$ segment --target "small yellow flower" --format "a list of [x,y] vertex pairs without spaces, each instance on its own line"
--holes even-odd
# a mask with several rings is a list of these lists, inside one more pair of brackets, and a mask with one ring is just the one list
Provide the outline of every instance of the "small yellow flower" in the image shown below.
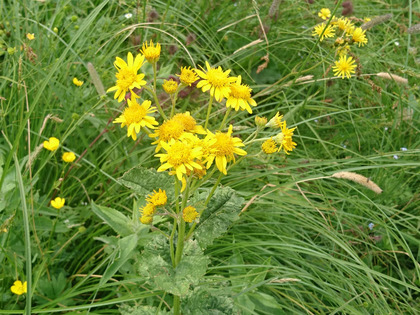
[[157,144],[157,146],[155,152],[159,152],[161,148],[161,143],[164,142],[168,142],[172,139],[177,140],[184,134],[185,129],[182,123],[177,120],[173,118],[167,121],[166,121],[155,130],[155,133],[151,134],[148,135],[153,138],[157,138],[157,140],[151,144]]
[[248,85],[241,84],[241,78],[240,74],[237,78],[236,82],[233,82],[230,86],[231,90],[227,98],[226,107],[230,107],[238,111],[239,109],[246,110],[250,115],[252,112],[251,106],[256,106],[257,104],[254,99],[251,98],[251,93],[252,89],[250,89]]
[[27,39],[31,41],[35,39],[34,33],[27,33],[26,35]]
[[140,218],[140,222],[143,224],[147,224],[147,225],[152,223],[153,221],[153,216],[143,216]]
[[59,141],[58,139],[54,137],[50,137],[49,140],[50,141],[44,141],[43,144],[44,148],[51,151],[56,151],[59,146]]
[[348,43],[344,45],[340,46],[337,48],[337,52],[340,57],[343,56],[345,56],[350,52],[351,48]]
[[175,81],[171,79],[169,80],[164,80],[163,88],[166,93],[169,94],[173,94],[177,91],[178,85],[179,84]]
[[188,112],[183,113],[179,113],[175,115],[172,119],[182,124],[183,127],[185,132],[195,133],[200,134],[206,134],[206,132],[202,126],[201,125],[197,125],[195,118],[190,115],[190,112],[186,111]]
[[262,146],[261,147],[263,152],[267,154],[271,154],[276,152],[278,149],[276,142],[271,138],[263,142]]
[[281,128],[286,122],[281,120],[283,119],[283,115],[279,115],[281,114],[278,112],[277,112],[275,116],[271,119],[270,120],[266,125],[266,127],[269,127],[277,129]]
[[356,66],[354,61],[352,57],[348,57],[344,55],[342,55],[338,61],[335,61],[335,66],[332,68],[335,76],[341,76],[343,80],[344,78],[345,77],[350,78],[352,73],[355,73],[355,70]]
[[353,32],[352,34],[352,38],[353,42],[358,43],[359,48],[362,44],[363,47],[368,41],[365,34],[367,30],[363,30],[361,27],[357,27]]
[[257,127],[264,127],[267,123],[267,118],[265,117],[255,116],[255,123]]
[[281,131],[278,135],[274,137],[274,140],[279,147],[277,151],[278,151],[279,153],[282,148],[286,154],[289,154],[288,151],[292,151],[296,146],[297,145],[292,139],[293,133],[296,128],[287,129],[286,123],[282,126]]
[[331,16],[331,11],[327,8],[322,8],[318,14],[318,16],[324,20],[326,20],[330,18]]
[[[320,24],[315,26],[314,30],[312,34],[314,36],[320,36],[320,41],[323,41],[324,38],[328,38],[336,36],[335,35],[335,26],[331,25],[326,26],[325,22]],[[325,28],[325,32],[324,30]]]
[[143,208],[140,208],[142,216],[148,216],[146,217],[153,216],[156,210],[156,206],[155,205],[151,203],[147,203]]
[[63,152],[62,159],[63,161],[69,163],[73,162],[76,158],[75,154],[72,152],[65,152],[64,154]]
[[75,76],[73,79],[73,84],[74,84],[79,87],[83,85],[84,81],[82,81],[78,80]]
[[341,17],[334,23],[339,29],[345,32],[353,27],[353,25],[349,19],[345,17]]
[[192,222],[199,216],[198,212],[197,212],[195,207],[191,206],[187,206],[187,207],[183,209],[183,215],[182,215],[185,222],[191,223]]
[[20,280],[18,280],[14,282],[13,286],[11,286],[11,292],[17,295],[21,295],[25,293],[27,293],[27,283],[26,281],[22,283]]
[[181,83],[185,84],[183,85],[192,86],[190,85],[199,79],[195,72],[191,69],[190,68],[192,67],[181,67],[181,73],[180,75],[176,75],[180,78]]
[[162,206],[166,204],[167,202],[167,198],[166,191],[164,190],[159,189],[159,191],[153,191],[153,194],[147,196],[150,197],[145,199],[151,204],[155,206]]
[[148,45],[147,41],[144,43],[143,43],[141,52],[144,56],[148,62],[153,63],[157,62],[160,56],[161,50],[161,46],[158,42],[155,47],[154,44],[152,40],[150,40],[150,44]]
[[369,22],[370,20],[371,22],[371,18],[367,17],[365,17],[364,20],[365,23]]
[[65,200],[64,198],[56,197],[55,199],[51,201],[51,205],[55,208],[57,209],[61,209],[64,206]]

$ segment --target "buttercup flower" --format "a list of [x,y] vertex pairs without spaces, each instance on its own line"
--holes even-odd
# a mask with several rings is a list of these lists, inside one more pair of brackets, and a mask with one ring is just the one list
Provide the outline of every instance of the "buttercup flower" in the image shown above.
[[20,280],[18,280],[14,282],[13,286],[11,286],[11,292],[17,295],[21,295],[25,293],[27,293],[27,283],[26,281],[22,283]]
[[276,137],[275,135],[274,140],[279,147],[277,151],[278,151],[279,153],[282,148],[286,154],[289,154],[288,151],[292,151],[296,146],[297,145],[296,143],[292,141],[293,132],[296,128],[287,129],[286,123],[281,127],[281,131]]
[[[324,38],[328,38],[336,36],[335,35],[335,27],[332,25],[331,24],[327,26],[326,25],[325,23],[321,23],[321,24],[315,26],[314,30],[312,34],[314,36],[320,36],[320,41],[323,41]],[[322,31],[323,32],[325,33],[322,34]],[[325,28],[325,32],[324,30]]]
[[279,114],[281,113],[277,112],[275,116],[271,119],[270,120],[266,125],[266,127],[269,127],[277,129],[282,127],[287,122],[283,121],[282,122],[283,117],[284,116]]
[[140,218],[140,222],[143,224],[151,224],[153,221],[153,216],[143,216]]
[[255,106],[257,105],[254,99],[251,98],[251,93],[252,89],[250,89],[248,85],[241,84],[241,76],[239,75],[236,81],[230,85],[230,92],[227,98],[226,107],[230,107],[238,111],[239,109],[243,110],[247,110],[247,112],[251,114],[252,110],[250,106]]
[[159,138],[154,142],[151,144],[157,144],[156,152],[159,152],[161,148],[161,142],[168,142],[172,139],[176,140],[180,138],[184,133],[185,128],[184,127],[182,123],[177,120],[173,118],[167,121],[166,121],[155,130],[155,133],[148,135],[153,138]]
[[137,74],[138,71],[144,63],[144,56],[139,54],[134,60],[132,53],[131,55],[130,51],[127,56],[127,63],[122,59],[117,56],[114,65],[118,71],[116,75],[117,80],[116,85],[108,89],[107,92],[116,91],[114,95],[114,99],[118,98],[118,102],[120,102],[124,99],[125,95],[128,91],[135,95],[133,91],[134,87],[139,89],[148,83],[143,79],[145,75],[141,73]]
[[35,39],[34,33],[27,33],[26,35],[27,39],[31,41]]
[[125,109],[121,116],[120,116],[113,121],[113,123],[121,123],[121,128],[128,125],[127,132],[127,137],[131,136],[133,140],[137,140],[137,133],[139,133],[142,127],[147,127],[152,129],[156,128],[153,126],[158,124],[154,117],[147,115],[156,111],[154,107],[151,107],[151,101],[147,100],[143,101],[141,105],[137,103],[135,96],[134,95],[129,99],[127,101],[128,105]]
[[154,44],[152,40],[150,40],[150,45],[148,45],[147,41],[144,43],[143,43],[141,52],[144,56],[148,62],[153,63],[157,62],[160,56],[161,50],[161,46],[158,42],[155,47]]
[[156,206],[153,204],[149,202],[142,208],[140,208],[142,216],[153,216],[156,210]]
[[190,114],[188,111],[184,113],[179,113],[175,115],[172,119],[180,123],[184,127],[184,131],[192,133],[205,134],[207,133],[201,125],[197,125],[196,120]]
[[187,206],[187,207],[183,209],[183,217],[184,221],[190,223],[194,221],[198,216],[199,215],[195,208],[192,206]]
[[271,154],[277,152],[278,148],[276,142],[271,138],[263,142],[262,146],[261,147],[263,152],[267,154]]
[[150,197],[145,199],[151,204],[155,206],[162,206],[166,204],[167,202],[167,198],[166,191],[164,190],[159,189],[159,191],[153,191],[153,194],[147,196]]
[[82,81],[78,80],[75,76],[73,79],[73,84],[74,84],[79,87],[83,85],[84,81]]
[[55,199],[51,201],[51,205],[55,208],[57,209],[61,209],[64,206],[65,200],[64,198],[56,197]]
[[318,14],[318,16],[324,20],[326,20],[330,18],[331,16],[331,11],[327,8],[322,8]]
[[356,43],[358,43],[359,48],[362,44],[363,47],[368,41],[365,34],[366,32],[366,30],[364,30],[360,27],[359,27],[355,29],[352,34],[352,40]]
[[203,93],[210,90],[210,94],[215,97],[216,100],[220,102],[223,98],[228,97],[231,90],[230,85],[231,83],[236,81],[236,77],[229,77],[230,70],[223,71],[221,67],[215,68],[211,68],[208,62],[205,62],[207,70],[202,71],[197,69],[194,69],[198,76],[203,79],[197,84],[197,88],[202,88]]
[[192,86],[190,85],[199,79],[195,72],[189,67],[181,67],[181,73],[180,75],[176,75],[180,78],[181,83],[185,84],[183,85]]
[[70,163],[74,161],[76,157],[74,153],[72,152],[64,152],[62,156],[62,160],[65,162]]
[[173,94],[177,91],[178,85],[179,84],[175,81],[171,79],[169,80],[164,80],[163,88],[167,94]]
[[43,144],[44,148],[51,151],[56,151],[59,146],[59,141],[58,139],[54,137],[50,137],[49,140],[50,141],[44,141]]
[[355,70],[356,66],[352,57],[342,56],[341,56],[339,60],[335,62],[335,66],[332,67],[335,76],[341,76],[343,80],[344,78],[345,77],[349,78],[351,77],[351,73],[355,73]]

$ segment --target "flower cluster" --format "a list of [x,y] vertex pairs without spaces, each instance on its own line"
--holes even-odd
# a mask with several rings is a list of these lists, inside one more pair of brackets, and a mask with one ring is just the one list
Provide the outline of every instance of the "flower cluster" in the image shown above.
[[160,189],[157,191],[154,190],[152,194],[148,195],[148,198],[146,198],[147,203],[146,204],[143,208],[140,208],[141,214],[140,221],[144,224],[151,224],[153,221],[153,216],[155,213],[157,209],[157,207],[163,207],[167,202],[167,198],[166,191]]
[[292,140],[294,129],[295,131],[296,127],[291,129],[287,128],[287,123],[283,120],[283,116],[277,112],[275,116],[266,124],[266,127],[270,127],[275,129],[279,129],[282,131],[273,137],[271,137],[264,142],[261,147],[262,151],[267,154],[272,154],[276,152],[280,152],[282,150],[287,154],[295,148],[297,144]]

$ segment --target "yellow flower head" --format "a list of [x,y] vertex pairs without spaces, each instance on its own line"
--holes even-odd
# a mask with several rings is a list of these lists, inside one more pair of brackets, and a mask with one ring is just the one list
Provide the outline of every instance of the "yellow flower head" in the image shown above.
[[251,98],[251,93],[252,89],[250,89],[248,85],[241,84],[241,77],[239,74],[236,81],[230,85],[230,92],[227,98],[226,107],[231,107],[237,111],[240,109],[243,110],[247,110],[247,112],[251,114],[252,110],[250,106],[255,106],[257,105],[254,99]]
[[[328,38],[336,36],[335,35],[335,27],[332,25],[331,24],[327,26],[326,25],[325,23],[321,23],[321,24],[315,26],[314,30],[312,34],[314,36],[320,36],[320,41],[323,41],[324,38]],[[325,32],[324,30],[325,28]]]
[[345,32],[346,32],[353,27],[353,25],[350,20],[346,17],[341,17],[334,23],[339,29]]
[[267,118],[265,117],[255,116],[255,123],[257,127],[264,127],[267,123]]
[[152,223],[153,221],[153,216],[143,216],[140,218],[140,222],[143,224],[147,224],[147,225]]
[[187,207],[183,209],[183,215],[182,215],[185,222],[191,223],[192,222],[199,216],[198,212],[197,212],[195,207],[191,206],[187,206]]
[[280,115],[280,114],[278,111],[275,116],[271,119],[270,120],[266,125],[266,127],[270,127],[276,129],[281,128],[286,122],[281,119],[283,119],[283,115]]
[[348,43],[344,45],[340,46],[337,48],[337,52],[340,57],[343,56],[345,56],[350,52],[351,48]]
[[327,8],[322,8],[318,14],[318,16],[324,20],[326,20],[330,18],[331,16],[331,11]]
[[51,200],[51,204],[54,208],[59,209],[60,209],[64,206],[65,200],[64,198],[57,197],[53,200]]
[[352,73],[355,73],[355,70],[356,66],[354,61],[352,57],[348,57],[344,55],[342,55],[337,62],[336,60],[335,62],[335,66],[332,68],[335,76],[341,76],[343,80],[344,78],[345,77],[350,78]]
[[143,43],[141,52],[144,56],[148,62],[153,63],[157,62],[160,56],[161,50],[161,46],[158,42],[155,47],[154,44],[152,40],[150,40],[150,44],[148,45],[147,41],[144,43]]
[[34,33],[27,33],[26,35],[27,39],[31,41],[35,39]]
[[175,173],[179,181],[181,181],[184,174],[186,174],[188,169],[192,172],[195,168],[200,169],[203,167],[194,160],[200,159],[202,155],[202,151],[201,147],[194,147],[192,143],[184,139],[180,140],[176,140],[172,139],[167,143],[162,141],[161,144],[166,153],[156,154],[155,156],[160,158],[160,162],[163,163],[156,171],[161,172],[171,168]]
[[175,80],[171,79],[169,80],[164,80],[163,88],[164,90],[167,94],[173,94],[177,91],[178,85],[178,84]]
[[190,114],[188,111],[184,113],[179,113],[175,115],[172,119],[180,123],[184,127],[184,131],[192,133],[205,134],[207,133],[201,125],[197,125],[196,120]]
[[155,128],[154,125],[158,125],[158,123],[153,116],[147,116],[156,111],[154,107],[151,107],[151,101],[146,100],[140,105],[137,101],[134,95],[132,95],[131,99],[128,99],[128,107],[126,107],[122,115],[115,119],[112,123],[121,123],[121,128],[128,125],[127,133],[127,137],[131,136],[133,140],[137,140],[137,133],[139,133],[142,127],[145,127],[153,129]]
[[176,75],[180,78],[181,83],[185,84],[183,85],[192,86],[190,85],[199,79],[195,72],[191,69],[190,68],[192,67],[181,67],[181,73],[180,75]]
[[286,154],[289,154],[288,151],[292,151],[296,146],[297,144],[294,142],[292,140],[293,133],[296,128],[297,127],[289,129],[288,129],[286,125],[287,124],[284,124],[281,129],[281,131],[278,135],[274,137],[274,140],[279,147],[277,151],[278,151],[279,153],[282,148]]
[[82,81],[78,80],[75,76],[73,79],[73,84],[79,87],[83,85],[84,81]]
[[167,198],[166,191],[164,190],[159,189],[159,191],[155,191],[155,189],[152,194],[147,196],[150,197],[145,199],[151,204],[155,206],[162,206],[166,204],[167,202]]
[[184,129],[185,131],[183,124],[177,120],[173,118],[167,121],[166,121],[155,130],[155,133],[148,135],[153,138],[157,138],[157,140],[151,144],[157,144],[156,152],[159,152],[161,148],[161,142],[168,142],[172,139],[177,140],[184,134]]
[[226,175],[227,173],[227,163],[233,160],[235,163],[235,158],[234,154],[237,154],[243,156],[247,154],[247,152],[239,148],[240,147],[244,146],[241,139],[236,137],[232,137],[232,125],[230,125],[227,133],[217,132],[214,136],[209,130],[208,132],[211,137],[214,137],[215,141],[211,148],[213,152],[211,154],[208,159],[207,166],[209,167],[216,159],[216,165],[220,172]]
[[63,161],[69,163],[73,162],[76,158],[75,154],[72,152],[65,152],[64,154],[63,152],[62,159]]
[[143,208],[140,208],[140,209],[142,216],[148,216],[146,217],[153,216],[156,210],[156,206],[155,205],[151,203],[147,203]]
[[17,295],[21,295],[25,293],[27,293],[27,283],[26,281],[22,283],[20,280],[18,280],[14,282],[13,286],[11,286],[11,292]]
[[44,148],[51,151],[56,151],[59,146],[59,141],[58,139],[54,137],[50,137],[49,140],[50,141],[44,141],[43,144]]
[[132,53],[131,55],[130,51],[127,56],[127,63],[122,59],[117,56],[114,65],[118,71],[116,75],[117,80],[116,85],[108,89],[107,92],[116,91],[114,95],[114,99],[118,98],[118,102],[121,102],[124,98],[126,93],[129,91],[134,95],[133,89],[136,88],[140,89],[142,86],[146,85],[146,81],[143,79],[145,75],[141,73],[137,74],[138,71],[144,63],[144,56],[139,54],[134,60]]
[[263,142],[262,146],[261,147],[263,152],[267,154],[271,154],[277,152],[278,148],[276,142],[271,138]]
[[351,33],[353,42],[358,43],[359,48],[362,44],[363,47],[368,41],[365,34],[367,30],[363,30],[361,27],[357,27],[356,30],[355,28],[352,34]]
[[195,71],[202,80],[197,84],[197,88],[202,88],[203,93],[210,90],[210,94],[215,97],[216,100],[220,102],[223,98],[228,97],[231,90],[230,85],[231,83],[236,81],[236,77],[229,77],[230,70],[223,71],[221,67],[215,68],[211,68],[208,62],[206,61],[206,65],[207,71],[202,68],[204,70],[195,69]]

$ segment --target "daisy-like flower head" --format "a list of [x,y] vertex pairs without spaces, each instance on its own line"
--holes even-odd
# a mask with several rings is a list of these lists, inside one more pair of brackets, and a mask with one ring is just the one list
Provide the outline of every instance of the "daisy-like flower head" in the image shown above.
[[226,175],[227,173],[227,163],[233,160],[235,163],[235,158],[234,154],[237,154],[243,156],[247,154],[245,150],[239,148],[244,146],[241,139],[236,137],[232,137],[232,125],[230,125],[227,133],[218,132],[214,135],[208,130],[209,135],[214,137],[215,141],[211,148],[214,150],[209,157],[207,165],[209,167],[216,159],[216,165],[220,172]]
[[161,143],[164,142],[168,142],[172,139],[177,140],[181,138],[181,137],[184,133],[185,129],[183,124],[177,120],[172,118],[172,119],[166,121],[159,126],[155,131],[155,133],[148,135],[153,138],[157,138],[157,140],[151,144],[157,144],[156,151],[157,152],[159,152],[161,148]]
[[166,204],[167,202],[167,198],[166,191],[164,190],[159,189],[159,191],[155,191],[155,189],[152,194],[151,194],[147,196],[150,197],[145,199],[151,204],[155,206],[162,206]]
[[327,8],[322,8],[318,14],[318,16],[324,20],[326,20],[330,18],[331,16],[331,11]]
[[280,152],[282,148],[286,154],[289,154],[288,151],[292,151],[296,146],[297,145],[292,139],[293,133],[296,128],[297,127],[289,129],[288,129],[286,125],[287,124],[284,124],[281,129],[281,131],[278,135],[274,137],[274,140],[278,146],[279,146],[277,151]]
[[348,57],[344,55],[342,55],[337,62],[336,60],[335,62],[335,66],[332,68],[335,76],[341,76],[343,80],[344,78],[345,77],[350,78],[352,73],[355,73],[355,70],[356,66],[354,61],[352,57]]
[[152,223],[153,221],[153,216],[143,216],[141,217],[140,218],[140,222],[143,224],[147,224],[147,225]]
[[350,20],[346,17],[340,17],[335,23],[336,26],[341,30],[345,32],[347,32],[348,29],[352,29],[350,28],[354,26],[353,25]]
[[351,33],[353,42],[358,43],[359,48],[362,44],[363,47],[368,41],[365,34],[366,32],[366,30],[364,30],[360,27],[358,27]]
[[142,216],[153,216],[156,210],[156,206],[155,205],[151,203],[147,203],[143,208],[140,208],[140,213],[141,211]]
[[31,41],[35,39],[34,33],[27,33],[26,35],[27,39]]
[[169,80],[164,80],[163,88],[164,90],[167,94],[173,94],[177,91],[178,85],[178,84],[175,80],[171,79]]
[[60,209],[64,206],[65,200],[65,198],[56,197],[54,200],[51,200],[51,206],[55,208],[56,209]]
[[43,144],[44,148],[50,151],[56,151],[59,146],[59,141],[58,139],[54,137],[50,137],[49,140],[50,141],[44,141]]
[[107,92],[116,91],[114,95],[114,99],[118,98],[118,102],[121,102],[124,98],[126,93],[129,91],[133,94],[135,94],[132,89],[136,88],[140,89],[142,86],[146,85],[146,81],[142,79],[146,76],[143,73],[137,74],[138,71],[144,63],[144,56],[139,54],[134,60],[132,53],[131,55],[130,51],[127,56],[127,63],[122,59],[117,56],[114,65],[118,71],[116,75],[117,80],[116,85],[108,89]]
[[129,106],[125,108],[123,113],[117,118],[112,123],[121,123],[121,128],[128,125],[127,133],[127,137],[131,136],[133,140],[137,140],[137,133],[139,133],[142,127],[147,127],[152,129],[156,128],[153,126],[158,124],[154,117],[147,115],[156,111],[155,107],[151,107],[151,101],[147,100],[143,101],[141,105],[138,104],[136,99],[133,94],[131,98],[127,100]]
[[161,50],[161,45],[158,43],[157,42],[156,47],[151,39],[149,46],[147,42],[143,43],[141,52],[144,56],[148,62],[153,63],[157,62],[160,56]]
[[26,281],[22,283],[20,280],[18,280],[14,282],[14,283],[11,287],[11,292],[17,295],[21,295],[25,293],[27,293],[27,283]]
[[275,116],[271,119],[270,120],[266,125],[266,127],[269,127],[277,129],[282,127],[286,122],[281,119],[283,119],[283,115],[280,115],[280,114],[278,111]]
[[81,81],[76,78],[77,77],[74,77],[72,83],[73,81],[73,84],[79,87],[83,85],[84,81]]
[[222,101],[223,98],[228,97],[231,90],[230,87],[231,83],[236,81],[236,77],[229,77],[230,70],[223,71],[221,67],[215,68],[210,67],[209,63],[206,61],[206,65],[207,71],[202,68],[204,71],[197,69],[194,70],[202,80],[197,84],[197,88],[202,88],[203,93],[210,90],[210,94],[215,97],[218,102]]
[[202,151],[201,147],[195,147],[188,141],[184,139],[182,140],[176,140],[172,139],[167,143],[162,141],[161,144],[166,153],[156,154],[155,156],[160,158],[161,163],[163,163],[158,169],[157,171],[160,172],[167,170],[171,168],[175,173],[179,181],[181,181],[183,177],[187,172],[187,167],[191,172],[196,168],[200,169],[203,167],[194,160],[200,159],[202,155]]
[[252,89],[250,89],[248,85],[241,84],[241,76],[239,75],[236,81],[230,85],[230,92],[226,102],[226,107],[231,107],[237,111],[240,109],[243,110],[247,110],[247,112],[251,114],[252,110],[250,106],[255,106],[257,105],[254,99],[251,98],[251,93]]
[[206,134],[206,132],[202,126],[201,125],[197,125],[195,118],[190,115],[190,112],[186,111],[188,112],[183,113],[179,113],[175,115],[172,119],[179,122],[184,127],[184,131],[192,133],[202,134]]
[[184,221],[190,223],[194,221],[199,215],[195,207],[191,206],[187,206],[187,207],[183,209],[183,214],[182,214]]
[[176,75],[180,78],[181,83],[182,83],[185,85],[189,86],[199,79],[195,72],[191,69],[190,68],[192,67],[181,67],[181,73],[180,75]]
[[62,156],[62,160],[67,163],[69,163],[73,162],[76,158],[75,154],[72,152],[64,152]]
[[[336,36],[335,35],[335,26],[331,25],[326,26],[325,22],[320,24],[315,26],[314,30],[312,34],[314,36],[320,36],[320,41],[323,41],[324,38],[328,38]],[[325,32],[324,30],[325,28]]]
[[267,154],[271,154],[277,152],[278,148],[276,142],[271,138],[263,142],[262,146],[261,147],[263,152]]

